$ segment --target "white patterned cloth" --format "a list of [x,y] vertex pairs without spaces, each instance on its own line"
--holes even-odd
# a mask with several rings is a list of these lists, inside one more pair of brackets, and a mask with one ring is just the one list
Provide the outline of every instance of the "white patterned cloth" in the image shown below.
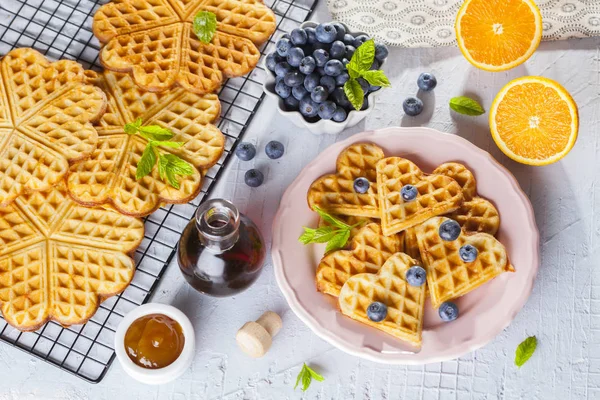
[[[407,47],[436,47],[456,44],[454,29],[454,24],[457,12],[464,0],[327,0],[333,19],[348,25],[351,29],[364,32],[389,45]],[[543,20],[543,40],[559,40],[595,36],[600,36],[600,0],[537,0],[536,2],[542,12]]]

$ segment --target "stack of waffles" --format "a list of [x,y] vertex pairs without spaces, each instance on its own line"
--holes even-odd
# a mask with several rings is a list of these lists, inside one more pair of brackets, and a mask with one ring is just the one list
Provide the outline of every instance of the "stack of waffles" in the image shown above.
[[[226,140],[215,124],[222,110],[216,92],[226,78],[244,75],[255,67],[260,57],[259,48],[274,32],[276,24],[274,13],[259,0],[114,0],[99,8],[94,17],[93,32],[102,45],[99,56],[105,71],[86,71],[76,62],[64,60],[51,62],[35,50],[26,48],[13,50],[0,59],[0,282],[0,309],[7,322],[21,331],[36,330],[49,320],[54,320],[65,326],[84,323],[94,315],[100,302],[123,291],[133,279],[135,265],[132,255],[144,237],[143,219],[163,204],[188,203],[200,193],[205,172],[220,160]],[[193,29],[194,18],[200,12],[213,14],[216,19],[216,30],[210,42],[200,41]],[[160,158],[184,160],[191,173],[167,177]],[[126,131],[126,125],[131,124],[170,133],[168,142]],[[155,164],[144,177],[137,174],[138,164],[147,148],[153,148]]]
[[[433,307],[438,308],[445,302],[463,296],[506,271],[514,271],[505,248],[495,237],[500,226],[500,217],[496,208],[491,202],[477,195],[477,185],[473,173],[460,163],[450,162],[440,165],[430,174],[426,174],[410,160],[399,157],[386,157],[382,149],[371,143],[358,143],[348,147],[341,152],[337,160],[335,173],[319,177],[310,187],[306,198],[311,209],[318,207],[353,227],[347,248],[330,252],[323,257],[316,270],[316,284],[319,291],[337,297],[342,314],[388,333],[417,347],[421,346],[425,300],[428,295]],[[419,286],[410,285],[405,274],[412,266],[422,266],[426,272],[426,284]],[[376,301],[387,306],[387,314],[382,321],[375,322],[368,317],[367,308]],[[449,220],[460,227],[453,237],[448,237],[443,231]],[[475,259],[465,259],[461,251],[465,246],[475,247]],[[360,186],[354,185],[357,180],[362,181]]]

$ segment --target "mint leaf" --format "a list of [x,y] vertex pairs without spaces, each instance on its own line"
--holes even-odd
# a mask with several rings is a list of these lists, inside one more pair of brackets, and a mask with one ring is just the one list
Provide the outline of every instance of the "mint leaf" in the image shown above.
[[343,248],[347,242],[350,236],[350,229],[346,230],[340,231],[328,241],[325,251],[326,253]]
[[155,146],[162,146],[172,148],[178,148],[183,146],[185,144],[182,142],[162,141],[157,141],[151,140],[150,143]]
[[201,42],[206,43],[210,43],[216,31],[217,21],[216,16],[214,13],[206,11],[201,11],[196,14],[193,23],[193,30],[196,35]]
[[302,392],[306,391],[309,387],[313,379],[320,382],[324,381],[324,377],[317,373],[309,367],[304,363],[302,368],[297,377],[296,384],[295,382],[294,390],[296,389],[300,382],[302,382]]
[[305,245],[311,243],[313,240],[316,234],[316,229],[315,229],[304,227],[304,233],[299,237],[299,241]]
[[315,243],[325,243],[329,242],[332,238],[336,236],[337,232],[331,227],[327,226],[323,227],[321,227],[317,229],[316,229],[312,242]]
[[515,361],[515,365],[520,368],[525,363],[529,360],[535,351],[537,347],[537,338],[534,336],[530,336],[522,342],[519,345],[516,350]]
[[329,214],[317,206],[315,206],[313,210],[319,214],[319,215],[323,220],[331,225],[344,229],[348,229],[351,227],[333,216]]
[[154,148],[151,144],[148,144],[144,150],[143,154],[138,162],[136,169],[136,181],[150,174],[154,165],[156,161],[156,156]]
[[361,76],[370,84],[374,86],[378,86],[387,87],[391,86],[391,84],[384,72],[381,70],[372,70],[361,72]]
[[360,110],[362,108],[364,100],[364,92],[362,88],[356,79],[350,78],[344,85],[344,92],[346,96],[350,102],[356,110]]
[[163,156],[158,158],[158,169],[160,177],[162,180],[166,180],[167,175],[166,174],[168,162],[168,159]]
[[143,119],[139,118],[134,121],[135,122],[129,123],[128,123],[124,126],[124,130],[127,134],[132,135],[137,133],[142,124],[142,120]]
[[157,125],[150,125],[139,128],[140,135],[149,140],[162,141],[171,139],[173,137],[173,133],[169,129],[163,128]]
[[312,378],[320,382],[324,381],[324,377],[321,375],[317,373],[309,367],[308,366],[306,367]]
[[449,105],[451,109],[458,113],[471,116],[476,116],[481,115],[485,113],[485,111],[481,105],[475,100],[465,96],[458,96],[460,97],[455,97],[450,100]]
[[375,56],[375,43],[373,39],[370,39],[358,47],[354,53],[350,61],[347,66],[347,68],[351,77],[356,78],[356,76],[352,76],[354,70],[354,74],[369,70],[369,69],[373,63]]
[[178,175],[185,176],[193,174],[193,167],[188,163],[177,156],[172,154],[161,154],[159,157],[159,174],[164,181],[165,177],[167,181],[173,188],[179,189],[180,187],[177,177]]

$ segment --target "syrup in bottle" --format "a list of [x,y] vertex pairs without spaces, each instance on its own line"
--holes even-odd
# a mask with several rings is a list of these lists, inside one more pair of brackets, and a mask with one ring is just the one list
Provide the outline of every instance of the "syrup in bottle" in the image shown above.
[[256,280],[262,271],[265,254],[265,248],[263,238],[256,225],[247,217],[239,212],[233,204],[220,198],[207,201],[200,205],[194,217],[184,230],[179,242],[177,255],[180,269],[188,283],[201,293],[213,296],[222,297],[236,294],[246,289]]

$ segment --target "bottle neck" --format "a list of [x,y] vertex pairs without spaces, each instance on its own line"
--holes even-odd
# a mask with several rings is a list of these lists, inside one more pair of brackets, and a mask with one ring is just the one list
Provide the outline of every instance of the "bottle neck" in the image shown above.
[[230,249],[234,246],[239,237],[240,214],[236,207],[230,202],[222,199],[213,199],[205,202],[199,206],[195,217],[201,243],[209,250],[220,253]]

